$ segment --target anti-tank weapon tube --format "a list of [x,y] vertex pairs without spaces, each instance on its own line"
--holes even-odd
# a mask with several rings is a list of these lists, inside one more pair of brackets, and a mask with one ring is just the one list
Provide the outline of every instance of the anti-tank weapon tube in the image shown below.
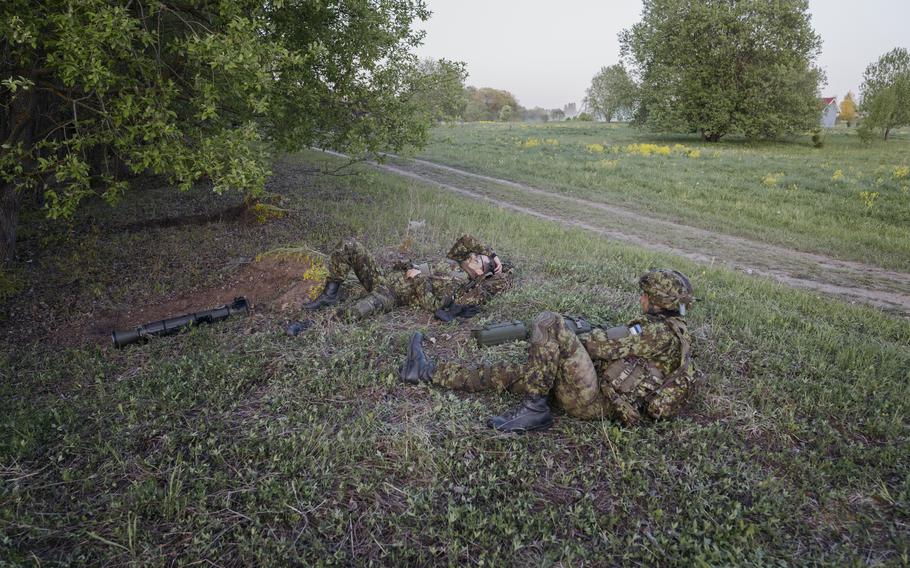
[[192,326],[215,323],[222,321],[233,315],[249,313],[249,305],[245,297],[238,297],[230,304],[205,311],[187,314],[144,324],[128,330],[115,330],[111,332],[112,341],[116,347],[121,348],[127,345],[147,340],[150,336],[164,336],[173,334]]
[[[472,329],[472,335],[480,347],[493,346],[517,340],[528,340],[530,333],[530,326],[524,322],[519,320],[492,323],[482,327]],[[602,325],[596,325],[583,318],[570,315],[564,315],[564,320],[567,328],[578,336],[590,332],[595,328],[603,329],[610,340],[628,336],[630,332],[630,328],[626,326],[607,327]]]

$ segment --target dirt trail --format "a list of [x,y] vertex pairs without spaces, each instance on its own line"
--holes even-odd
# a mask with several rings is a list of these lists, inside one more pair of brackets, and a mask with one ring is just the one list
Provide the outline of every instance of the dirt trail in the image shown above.
[[810,253],[659,219],[628,209],[475,173],[423,160],[394,158],[395,163],[373,164],[378,168],[436,186],[446,190],[540,218],[587,230],[614,240],[628,242],[648,249],[675,254],[698,262],[723,265],[748,274],[768,277],[784,284],[838,296],[851,302],[867,303],[904,317],[910,317],[910,274],[882,268],[858,262],[841,260],[815,253]]

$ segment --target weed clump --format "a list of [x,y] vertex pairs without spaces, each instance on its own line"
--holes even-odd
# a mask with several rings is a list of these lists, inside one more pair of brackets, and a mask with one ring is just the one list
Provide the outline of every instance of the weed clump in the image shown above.
[[863,191],[859,194],[861,199],[864,203],[868,211],[873,208],[875,202],[879,195],[879,192],[875,191]]
[[[260,254],[255,257],[256,263],[266,259],[283,260],[291,260],[308,266],[301,276],[302,280],[322,284],[328,276],[328,268],[320,255],[311,251],[305,247],[299,246],[297,247],[284,247],[270,250]],[[313,299],[318,296],[321,291],[321,286],[314,286],[308,293],[309,297]]]
[[784,172],[779,172],[775,173],[769,173],[765,175],[762,179],[762,184],[770,187],[777,186],[779,182],[784,176]]

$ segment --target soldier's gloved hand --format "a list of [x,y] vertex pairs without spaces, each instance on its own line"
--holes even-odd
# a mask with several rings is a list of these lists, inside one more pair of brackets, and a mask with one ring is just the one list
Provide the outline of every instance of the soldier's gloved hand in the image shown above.
[[466,318],[464,319],[470,318],[481,312],[479,306],[467,305],[451,304],[449,307],[437,309],[434,315],[436,318],[444,322],[451,322],[455,317]]
[[492,257],[493,264],[492,271],[494,275],[502,274],[503,267],[502,263],[498,256],[494,254]]

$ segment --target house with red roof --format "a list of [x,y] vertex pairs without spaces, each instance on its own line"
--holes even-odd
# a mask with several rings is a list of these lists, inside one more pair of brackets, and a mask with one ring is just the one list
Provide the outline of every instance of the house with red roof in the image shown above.
[[822,110],[820,125],[822,127],[829,128],[834,127],[838,113],[838,107],[836,97],[827,97],[819,99]]

